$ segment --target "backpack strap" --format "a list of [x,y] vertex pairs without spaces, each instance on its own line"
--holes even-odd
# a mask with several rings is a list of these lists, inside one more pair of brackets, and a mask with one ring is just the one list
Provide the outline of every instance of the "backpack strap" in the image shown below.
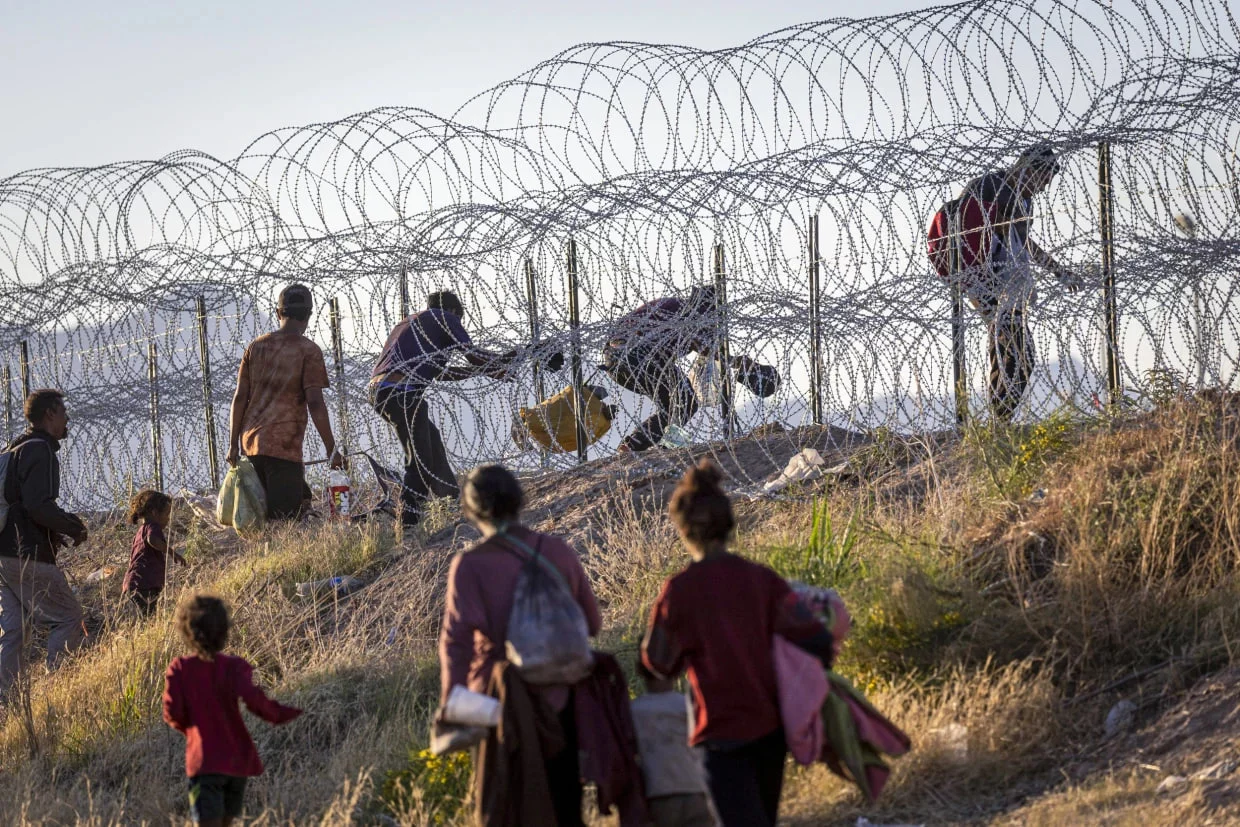
[[495,535],[494,539],[502,541],[501,546],[527,562],[535,562],[554,577],[568,593],[572,595],[572,590],[562,572],[550,561],[540,554],[539,550],[543,539],[541,533],[534,548],[531,549],[529,545],[505,529]]

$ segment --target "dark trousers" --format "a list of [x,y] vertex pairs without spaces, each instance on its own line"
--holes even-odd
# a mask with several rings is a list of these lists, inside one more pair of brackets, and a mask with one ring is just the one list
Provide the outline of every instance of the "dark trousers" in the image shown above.
[[127,593],[128,598],[139,610],[145,617],[153,614],[158,605],[158,601],[162,592],[162,588],[156,587],[157,588],[133,589]]
[[633,432],[621,443],[634,451],[648,450],[658,444],[670,423],[682,426],[690,420],[699,407],[689,379],[671,358],[639,348],[620,354],[605,352],[605,367],[618,384],[629,391],[654,399],[657,410]]
[[782,729],[761,738],[738,745],[698,747],[704,761],[708,784],[722,827],[773,827],[776,823],[786,755],[786,743]]
[[256,455],[249,458],[265,491],[267,500],[267,519],[272,520],[297,519],[309,505],[312,499],[312,494],[305,479],[305,468],[303,463],[262,455]]
[[439,431],[429,417],[427,404],[422,389],[378,388],[372,390],[372,404],[379,415],[393,426],[404,451],[405,467],[401,499],[402,509],[401,522],[406,525],[414,525],[420,520],[422,505],[432,496],[459,496],[459,487]]
[[548,783],[557,820],[557,827],[583,827],[582,814],[583,789],[580,777],[579,756],[574,704],[571,698],[559,717],[565,740],[565,748],[545,762]]
[[1022,310],[1016,310],[992,316],[988,331],[988,346],[990,370],[989,379],[992,411],[997,419],[1009,422],[1027,389],[1035,362],[1035,353]]

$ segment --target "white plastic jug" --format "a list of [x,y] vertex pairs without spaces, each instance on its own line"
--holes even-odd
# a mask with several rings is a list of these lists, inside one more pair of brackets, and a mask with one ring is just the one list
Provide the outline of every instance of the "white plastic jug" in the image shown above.
[[342,470],[334,469],[329,472],[327,486],[327,495],[330,519],[347,521],[349,519],[351,504],[351,489],[348,475]]

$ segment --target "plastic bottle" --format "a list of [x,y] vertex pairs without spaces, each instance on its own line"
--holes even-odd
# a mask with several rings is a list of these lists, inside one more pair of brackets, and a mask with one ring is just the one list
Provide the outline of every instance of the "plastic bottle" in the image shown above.
[[315,581],[308,581],[296,584],[295,592],[298,597],[304,598],[316,596],[323,597],[333,594],[339,598],[356,591],[366,585],[364,581],[352,576],[337,576]]
[[351,489],[348,475],[342,470],[334,469],[329,472],[327,486],[327,495],[330,519],[346,521],[349,519],[351,504]]

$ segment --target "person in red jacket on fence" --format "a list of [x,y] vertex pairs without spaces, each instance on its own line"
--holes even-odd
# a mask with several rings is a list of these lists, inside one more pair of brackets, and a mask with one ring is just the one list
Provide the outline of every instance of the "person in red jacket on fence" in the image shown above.
[[228,609],[220,598],[196,594],[179,607],[176,620],[177,629],[194,654],[175,658],[166,672],[166,687],[163,698],[163,717],[168,724],[186,736],[186,771],[189,781],[190,818],[202,827],[225,827],[242,814],[246,778],[263,774],[263,765],[240,714],[238,702],[243,702],[252,713],[275,725],[288,722],[302,714],[302,710],[275,702],[253,683],[252,666],[242,658],[223,654],[230,626]]
[[832,635],[774,570],[727,552],[735,522],[730,501],[721,488],[721,470],[707,458],[687,471],[672,496],[669,511],[692,561],[689,566],[666,581],[653,608],[641,655],[647,669],[666,680],[687,672],[692,691],[694,721],[690,741],[701,753],[711,794],[723,827],[772,827],[776,822],[787,748],[781,724],[772,647],[775,634],[818,657],[828,669],[834,656]]
[[1034,284],[1034,264],[1053,274],[1067,290],[1076,291],[1083,285],[1080,277],[1036,243],[1030,233],[1033,223],[1033,197],[1045,191],[1060,170],[1059,158],[1049,146],[1039,145],[1024,151],[1013,165],[1006,170],[982,175],[966,184],[960,200],[983,205],[988,232],[974,234],[989,241],[988,248],[979,252],[980,261],[969,271],[965,293],[988,326],[991,408],[1000,421],[1011,420],[1029,385],[1036,359],[1026,319],[1028,309],[1036,303]]

